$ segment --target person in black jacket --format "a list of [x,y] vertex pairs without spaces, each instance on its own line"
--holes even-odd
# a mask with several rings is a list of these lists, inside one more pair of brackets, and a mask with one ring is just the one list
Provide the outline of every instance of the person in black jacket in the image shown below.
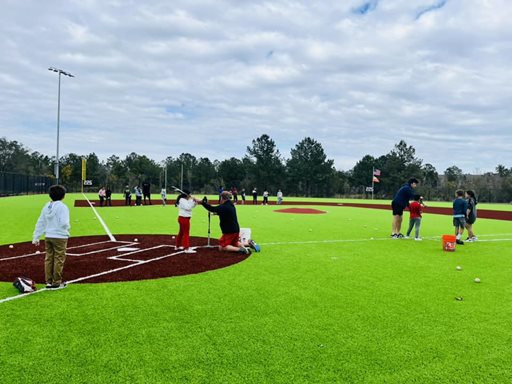
[[209,211],[218,215],[220,220],[220,227],[223,234],[219,241],[219,250],[222,251],[237,252],[245,254],[252,254],[249,248],[244,247],[240,240],[240,229],[237,218],[235,205],[231,202],[231,193],[227,191],[223,191],[220,195],[220,204],[217,206],[212,206],[208,204],[206,197],[202,199],[202,206]]
[[148,181],[146,181],[142,184],[142,188],[144,205],[146,205],[146,199],[150,200],[149,201],[149,205],[152,205],[151,201],[150,184]]
[[131,206],[131,191],[128,185],[127,185],[123,194],[123,195],[125,199],[125,206]]
[[111,199],[112,192],[109,186],[107,186],[105,192],[105,206],[112,206],[112,197]]
[[413,199],[415,193],[414,189],[416,188],[419,182],[416,178],[410,178],[407,183],[403,185],[395,195],[393,200],[391,204],[392,208],[393,219],[392,226],[392,233],[391,237],[395,239],[405,238],[401,231],[402,218],[404,209],[409,206],[409,201]]

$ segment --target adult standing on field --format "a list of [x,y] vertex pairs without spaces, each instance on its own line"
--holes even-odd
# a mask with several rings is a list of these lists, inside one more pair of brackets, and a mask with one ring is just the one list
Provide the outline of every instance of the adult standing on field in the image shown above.
[[468,232],[468,238],[465,240],[468,242],[474,242],[478,240],[473,230],[473,225],[477,218],[477,200],[475,194],[473,190],[466,190],[466,198],[468,205],[466,216],[466,222],[465,226]]
[[105,190],[105,206],[112,206],[112,192],[109,186],[107,186]]
[[124,195],[125,201],[125,206],[131,206],[131,191],[129,186],[127,185],[125,188],[123,195]]
[[231,189],[231,191],[233,198],[233,203],[236,204],[237,204],[238,200],[238,192],[237,187],[233,186]]
[[400,232],[401,228],[403,216],[403,210],[409,206],[409,201],[413,199],[415,193],[414,189],[416,188],[419,183],[418,179],[412,178],[399,189],[391,203],[392,209],[393,218],[392,227],[392,233],[391,238],[396,239],[402,238],[405,236]]
[[262,196],[263,196],[263,205],[268,205],[268,202],[269,192],[265,189]]
[[150,183],[147,181],[145,181],[142,185],[143,197],[144,205],[146,205],[146,198],[148,199],[149,203],[149,205],[152,205],[151,200]]
[[232,196],[230,192],[225,191],[220,194],[221,203],[217,206],[212,206],[207,203],[206,196],[202,201],[203,207],[209,211],[215,213],[219,216],[222,235],[219,242],[219,251],[238,252],[244,254],[250,254],[251,252],[249,248],[244,247],[240,240],[240,227],[237,218],[235,205],[231,201]]
[[137,206],[141,206],[142,204],[142,191],[141,187],[137,185],[134,189],[135,197],[136,195],[136,200],[135,205]]
[[257,195],[258,197],[257,189],[255,186],[252,191],[253,203],[253,205],[257,205]]
[[106,195],[106,191],[104,186],[102,186],[98,193],[100,205],[101,208],[104,204],[104,202]]

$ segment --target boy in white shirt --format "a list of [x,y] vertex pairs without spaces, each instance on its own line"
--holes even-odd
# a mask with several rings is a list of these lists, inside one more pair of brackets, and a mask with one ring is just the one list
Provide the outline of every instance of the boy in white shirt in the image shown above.
[[69,208],[62,202],[66,193],[66,189],[60,185],[50,186],[49,195],[52,201],[46,204],[43,208],[34,230],[32,243],[38,247],[41,236],[45,233],[45,249],[46,253],[45,260],[45,277],[47,289],[58,289],[65,288],[66,284],[62,279],[64,263],[66,258],[67,241],[69,237],[70,223]]

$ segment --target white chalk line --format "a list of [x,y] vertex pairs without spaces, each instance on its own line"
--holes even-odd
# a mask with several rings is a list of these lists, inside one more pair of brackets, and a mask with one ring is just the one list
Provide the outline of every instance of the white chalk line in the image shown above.
[[107,259],[122,261],[130,260],[125,258],[125,256],[133,255],[134,254],[141,253],[146,251],[150,251],[155,249],[166,248],[170,247],[174,248],[175,247],[171,245],[161,244],[163,245],[159,245],[148,248],[140,249],[135,250],[120,254],[115,256],[107,257]]
[[32,295],[38,293],[42,292],[47,291],[47,288],[43,288],[32,292],[26,293],[13,296],[6,298],[0,300],[0,304],[6,302],[18,299]]
[[[83,277],[68,281],[69,284],[93,278],[120,271],[126,269],[138,266],[152,262],[161,260],[170,257],[186,253],[185,252],[184,249],[176,252],[151,259],[139,261],[133,264],[105,271],[95,274]],[[202,247],[190,247],[190,249],[196,249]],[[160,247],[165,247],[168,245],[161,245]],[[167,246],[170,247],[172,246]]]
[[[124,260],[120,259],[116,261],[130,261],[134,263],[129,265],[105,271],[99,273],[70,280],[66,282],[68,285],[89,279],[120,271],[126,269],[149,263],[185,253],[184,249],[176,252],[151,259],[147,260]],[[21,294],[6,298],[0,300],[0,304],[6,302],[22,298],[38,293],[43,292],[49,289],[43,288],[33,292]],[[175,247],[168,245],[160,245],[152,248]],[[199,246],[195,247],[190,247],[190,249],[204,248],[208,248],[208,246]]]
[[[66,252],[66,256],[79,256],[86,255],[90,253],[97,253],[103,250],[97,251],[91,251],[93,252],[78,254],[80,253],[71,253],[67,252],[67,251],[75,249],[83,248],[95,245],[107,243],[111,242],[110,240],[104,241],[87,244],[68,247]],[[43,251],[38,253],[34,252],[34,253],[19,255],[10,257],[6,257],[0,258],[0,262],[5,261],[23,258],[34,256],[40,256],[45,255],[46,251]],[[115,242],[124,244],[125,245],[129,245],[138,244],[137,242],[125,241],[116,241]],[[116,248],[118,247],[113,247]]]
[[[258,243],[262,246],[285,245],[297,245],[318,244],[341,243],[368,242],[377,241],[415,241],[413,237],[409,239],[394,239],[390,237],[384,238],[373,238],[351,239],[342,239],[320,240],[302,241],[280,242]],[[500,239],[480,239],[473,243],[486,242],[505,242],[512,241],[512,238],[502,238]],[[438,241],[442,239],[439,235],[435,237],[424,237],[421,239],[428,241]]]
[[[81,257],[99,253],[106,251],[112,250],[116,250],[121,247],[129,245],[141,244],[137,242],[120,242],[116,241],[116,243],[123,243],[108,248],[104,248],[97,250],[87,252],[83,253],[70,253],[66,252],[67,257],[68,256],[77,257]],[[115,243],[109,241],[104,243]]]
[[[69,284],[116,272],[125,269],[134,267],[151,262],[161,260],[166,258],[184,253],[184,250],[180,251],[149,260],[122,259],[122,256],[131,254],[129,253],[108,258],[120,261],[134,262],[132,264],[106,271],[96,274],[75,279],[67,282]],[[387,237],[386,238],[354,239],[345,239],[325,240],[307,241],[281,242],[259,243],[263,246],[282,245],[318,244],[333,243],[365,242],[389,240],[388,241],[410,240],[408,239],[394,239]],[[24,297],[48,290],[45,288],[29,293],[22,294],[6,298],[0,300],[0,304],[9,301]],[[492,239],[482,240],[480,239],[476,242],[505,242],[512,241],[512,238],[505,238],[501,239]],[[425,238],[422,239],[429,241],[437,241],[442,238],[439,236],[435,236],[437,237]],[[506,233],[507,234],[496,234],[480,235],[480,237],[487,236],[511,235]],[[173,247],[168,245],[160,245],[149,249],[167,247]],[[191,247],[191,249],[203,248],[207,248],[210,246],[200,246],[196,247]],[[140,251],[149,250],[145,249],[132,253],[136,253]]]
[[85,198],[100,222],[105,230],[111,241],[116,241],[115,237],[113,235],[110,231],[106,224],[98,213],[93,205],[89,200],[85,194],[83,194],[84,198]]

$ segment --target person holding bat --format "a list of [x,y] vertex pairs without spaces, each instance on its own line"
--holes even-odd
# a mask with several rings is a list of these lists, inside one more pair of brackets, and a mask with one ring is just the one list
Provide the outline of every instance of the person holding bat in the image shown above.
[[179,224],[179,232],[176,238],[176,242],[175,246],[177,250],[184,250],[184,253],[196,253],[195,250],[190,248],[190,222],[192,215],[192,209],[201,201],[193,198],[188,190],[180,190],[176,189],[180,193],[177,198],[175,205],[179,210],[178,222]]

